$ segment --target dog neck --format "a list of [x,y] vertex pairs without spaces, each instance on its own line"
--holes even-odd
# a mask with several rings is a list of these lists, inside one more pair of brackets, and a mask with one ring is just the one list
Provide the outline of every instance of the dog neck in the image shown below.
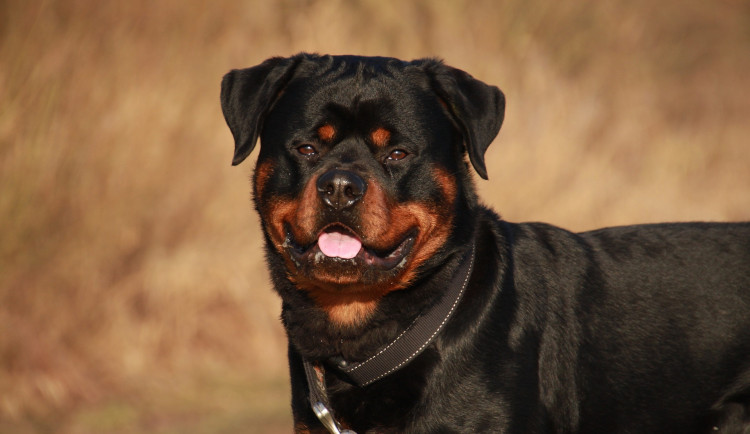
[[[282,320],[291,344],[302,358],[321,362],[335,356],[357,362],[365,360],[409,327],[417,319],[432,311],[450,289],[452,279],[456,279],[472,252],[476,234],[454,241],[463,248],[454,251],[438,261],[442,266],[423,272],[421,278],[408,288],[392,292],[379,298],[369,298],[346,297],[343,303],[338,300],[326,300],[338,309],[341,315],[361,315],[360,307],[366,312],[366,321],[358,320],[342,327],[341,321],[331,321],[330,315],[333,309],[321,309],[321,301],[313,298],[309,292],[300,290],[291,281],[286,285],[277,285],[276,289],[283,301]],[[272,271],[283,272],[283,268],[272,267]]]
[[[326,365],[344,376],[359,387],[365,387],[389,375],[405,366],[425,350],[445,326],[455,311],[467,287],[474,265],[476,247],[473,242],[471,247],[462,260],[440,301],[430,309],[417,317],[403,332],[364,361],[356,363],[352,363],[340,357],[329,359]],[[325,384],[325,366],[321,363],[316,363],[303,358],[303,362],[309,393],[309,402],[315,414],[331,433],[340,432],[340,427],[333,414]]]
[[438,335],[455,311],[467,287],[474,265],[476,247],[472,244],[450,282],[447,289],[438,303],[429,310],[420,315],[399,335],[366,360],[358,363],[352,363],[342,358],[336,358],[333,365],[356,384],[361,387],[368,385],[394,372],[407,364],[425,350],[428,346]]

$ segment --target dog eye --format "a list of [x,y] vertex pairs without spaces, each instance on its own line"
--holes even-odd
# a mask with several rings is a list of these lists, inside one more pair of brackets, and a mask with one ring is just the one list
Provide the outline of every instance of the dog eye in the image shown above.
[[408,154],[406,151],[399,149],[393,151],[388,155],[387,159],[392,161],[396,161],[404,159]]
[[306,156],[313,155],[317,153],[317,149],[312,145],[308,144],[304,144],[296,148],[299,153]]

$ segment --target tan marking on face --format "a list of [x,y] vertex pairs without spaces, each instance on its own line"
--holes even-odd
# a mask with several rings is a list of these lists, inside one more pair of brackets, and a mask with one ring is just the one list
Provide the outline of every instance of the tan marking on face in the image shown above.
[[433,175],[437,183],[440,187],[445,198],[444,202],[447,204],[452,205],[456,198],[457,190],[457,182],[455,177],[445,170],[436,166],[433,170]]
[[269,226],[269,234],[276,248],[286,257],[288,256],[283,247],[286,237],[285,222],[290,223],[292,234],[297,241],[303,244],[313,243],[314,238],[318,235],[315,231],[319,213],[316,184],[317,177],[313,177],[307,184],[299,198],[273,200],[265,207],[263,219]]
[[[361,324],[373,314],[381,298],[390,292],[408,287],[416,277],[418,268],[442,248],[450,235],[453,223],[453,205],[457,195],[457,179],[443,169],[436,168],[432,171],[434,180],[440,189],[443,199],[439,202],[413,202],[397,203],[385,192],[380,184],[372,180],[368,181],[368,188],[362,200],[359,233],[366,247],[377,250],[390,249],[402,242],[408,234],[416,229],[417,235],[405,266],[396,276],[373,284],[361,283],[362,273],[360,269],[329,271],[324,268],[319,269],[311,276],[294,274],[296,267],[291,261],[284,247],[286,236],[285,221],[291,228],[292,234],[299,243],[305,245],[313,243],[319,229],[317,219],[321,211],[316,186],[316,177],[310,179],[299,197],[291,199],[280,199],[270,202],[264,220],[268,223],[270,236],[276,248],[286,259],[290,279],[299,288],[307,292],[333,323],[343,327]],[[261,172],[268,170],[264,167]]]
[[336,134],[336,130],[331,124],[326,124],[318,128],[317,132],[320,139],[325,142],[329,142],[333,140]]
[[263,221],[268,225],[267,230],[275,248],[280,252],[286,256],[283,246],[286,236],[284,225],[284,221],[296,215],[298,205],[296,201],[279,199],[271,202],[267,205],[268,212],[264,214]]
[[402,289],[407,286],[416,275],[416,269],[439,250],[445,243],[451,232],[453,222],[452,205],[456,195],[455,179],[443,171],[435,169],[436,179],[447,199],[439,203],[408,202],[399,204],[391,204],[392,200],[388,198],[378,183],[371,183],[363,199],[367,213],[363,215],[362,236],[367,242],[368,247],[379,249],[387,249],[402,241],[408,233],[416,228],[418,233],[407,264],[397,281],[390,290]]
[[402,274],[401,281],[398,289],[408,286],[416,276],[417,269],[443,246],[447,240],[452,228],[452,214],[443,212],[439,207],[425,205],[418,203],[409,203],[398,207],[394,213],[394,221],[404,221],[418,227],[419,232],[411,253],[411,257]]
[[363,323],[375,310],[382,295],[377,292],[359,292],[355,293],[323,291],[311,291],[310,294],[319,306],[324,310],[331,321],[341,326],[353,326]]
[[386,129],[382,127],[379,127],[370,134],[370,138],[375,146],[379,147],[383,147],[388,145],[391,136],[391,132]]
[[256,198],[260,198],[263,194],[269,178],[270,178],[273,173],[274,168],[272,163],[269,161],[265,161],[258,164],[256,167],[254,174],[254,180],[253,184],[254,188],[254,194]]

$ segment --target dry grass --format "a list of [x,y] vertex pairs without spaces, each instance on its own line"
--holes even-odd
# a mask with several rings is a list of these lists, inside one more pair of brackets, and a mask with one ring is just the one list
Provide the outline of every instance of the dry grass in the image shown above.
[[267,57],[305,51],[388,55],[407,58],[438,56],[505,90],[508,101],[507,123],[487,156],[491,183],[479,183],[485,199],[510,220],[543,220],[579,230],[606,225],[665,220],[750,220],[750,77],[750,7],[742,0],[715,1],[547,2],[542,0],[385,2],[381,0],[190,2],[13,1],[0,2],[0,318],[0,432],[273,432],[286,426],[285,341],[277,320],[279,304],[269,287],[262,262],[260,233],[249,202],[249,166],[230,168],[232,140],[219,111],[218,87],[221,74],[232,68],[254,65]]

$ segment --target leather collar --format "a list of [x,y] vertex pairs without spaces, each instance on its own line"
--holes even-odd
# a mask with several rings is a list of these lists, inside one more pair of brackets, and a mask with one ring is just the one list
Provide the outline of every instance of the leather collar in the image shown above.
[[[471,249],[465,255],[441,300],[427,312],[419,316],[398,336],[365,361],[353,363],[338,359],[333,367],[342,373],[359,387],[364,387],[402,368],[424,351],[444,327],[455,311],[466,289],[474,264],[476,247],[472,241]],[[303,360],[308,384],[310,403],[319,419],[332,433],[341,432],[333,417],[325,388],[324,371],[323,365]]]

